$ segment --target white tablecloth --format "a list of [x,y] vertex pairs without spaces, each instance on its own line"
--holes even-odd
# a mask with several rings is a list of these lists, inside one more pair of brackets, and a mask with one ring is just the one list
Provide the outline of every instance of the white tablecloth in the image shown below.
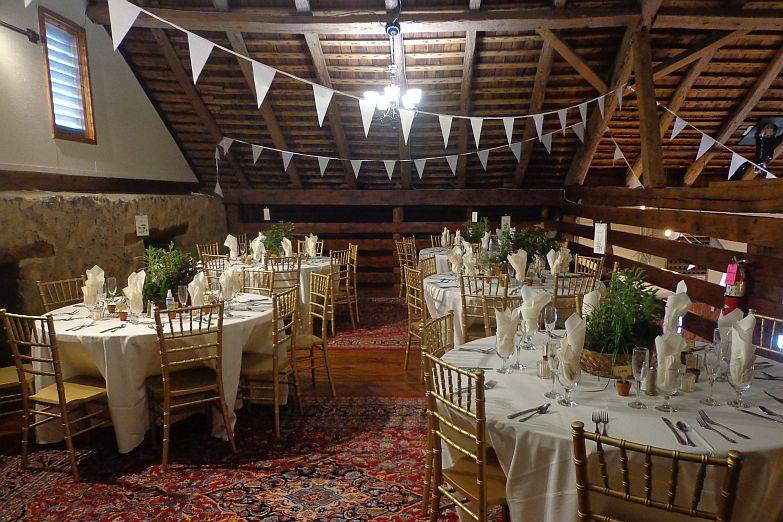
[[[542,395],[551,388],[551,381],[536,377],[536,361],[542,356],[540,350],[521,352],[528,368],[521,373],[502,375],[492,370],[485,370],[486,379],[496,380],[498,384],[486,393],[487,436],[508,478],[506,493],[513,521],[561,521],[577,520],[577,501],[570,429],[571,421],[580,420],[592,431],[591,413],[596,410],[608,410],[610,419],[609,435],[663,448],[707,452],[706,439],[720,455],[733,448],[744,453],[744,459],[733,521],[783,521],[783,428],[783,424],[755,418],[727,406],[705,407],[697,403],[705,395],[706,383],[697,383],[697,391],[674,397],[671,403],[680,411],[666,415],[654,409],[663,399],[642,394],[642,400],[648,404],[648,410],[634,410],[626,405],[633,398],[618,396],[612,384],[602,392],[603,384],[595,377],[583,372],[582,381],[573,397],[580,405],[568,409]],[[738,439],[738,444],[730,444],[716,434],[699,428],[696,418],[698,408],[704,408],[713,420],[726,424],[750,436],[751,440]],[[445,361],[462,366],[499,367],[500,359],[494,354],[462,351],[457,348],[445,355]],[[783,382],[755,380],[747,397],[754,404],[762,404],[783,415],[783,406],[764,394],[763,389],[783,396]],[[613,513],[621,519],[634,521],[693,520],[657,510],[623,506],[623,510]],[[674,421],[683,420],[697,433],[691,435],[698,448],[679,445],[661,420],[662,414]],[[696,477],[694,468],[681,463],[678,503],[688,503]],[[507,419],[508,414],[551,402],[549,413],[537,416],[524,423]],[[669,475],[668,468],[654,464],[655,498],[665,494]],[[612,486],[617,487],[620,475],[617,452],[607,453]],[[723,474],[710,472],[705,483],[705,495],[716,493]],[[715,397],[724,402],[735,395],[727,383],[715,383]],[[494,346],[494,337],[470,342],[467,347],[481,348]],[[631,475],[632,492],[643,491],[644,478]],[[770,373],[783,377],[783,365],[776,363]],[[605,505],[599,495],[591,495],[594,507]],[[643,459],[631,459],[632,469],[640,470]],[[587,441],[588,456],[595,454],[595,444]],[[542,345],[546,337],[537,333],[537,344]]]
[[419,255],[419,260],[435,257],[436,269],[436,274],[445,274],[450,272],[451,270],[448,260],[448,255],[451,251],[451,249],[447,247],[431,247],[420,250]]
[[[142,442],[149,426],[145,380],[148,376],[161,374],[160,359],[154,323],[147,318],[144,324],[127,325],[122,329],[109,334],[99,332],[120,324],[119,319],[105,319],[85,328],[70,333],[67,329],[84,323],[85,319],[62,320],[60,314],[75,309],[69,306],[53,312],[64,377],[79,375],[101,376],[106,380],[108,404],[114,426],[118,448],[121,453],[129,452]],[[259,295],[241,294],[236,298],[238,303],[253,299],[252,311],[233,311],[235,318],[224,317],[222,373],[225,397],[230,410],[236,402],[243,350],[271,354],[272,342],[271,326],[272,320],[271,299]],[[62,439],[61,429],[54,423],[47,423],[37,429],[37,438],[40,443],[56,442]],[[222,418],[215,412],[213,419],[213,436],[225,436]],[[53,382],[52,378],[39,376],[36,380],[36,388]],[[76,307],[78,317],[85,317],[88,311],[83,307]]]
[[[424,280],[424,297],[430,318],[439,318],[445,315],[450,311],[454,311],[454,344],[460,344],[464,342],[465,336],[463,325],[463,313],[461,301],[461,294],[457,275],[453,273],[447,273],[430,276]],[[521,299],[521,286],[515,281],[510,281],[508,293],[511,298],[517,297]],[[534,285],[535,288],[542,288],[551,289],[551,282],[547,285]]]
[[[310,273],[314,272],[328,275],[330,267],[330,257],[318,256],[302,261],[300,267],[300,315],[308,310],[309,302],[309,289]],[[264,268],[264,263],[258,263],[246,264],[239,262],[232,262],[235,266],[240,266],[251,269],[260,269]]]

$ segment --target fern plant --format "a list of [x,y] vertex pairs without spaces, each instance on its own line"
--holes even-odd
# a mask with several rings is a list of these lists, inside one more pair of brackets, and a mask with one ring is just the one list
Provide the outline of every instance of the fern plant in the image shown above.
[[144,267],[146,275],[143,290],[144,299],[159,302],[164,300],[169,289],[176,293],[177,285],[186,285],[192,281],[198,271],[195,260],[190,253],[175,248],[172,241],[167,249],[150,246],[146,249],[144,263]]
[[265,237],[264,246],[267,251],[274,253],[280,253],[282,249],[282,242],[283,238],[292,234],[294,229],[294,224],[289,222],[279,222],[273,224],[268,228],[262,231]]
[[634,347],[652,347],[656,336],[660,334],[660,325],[663,309],[662,303],[656,296],[656,290],[644,281],[644,271],[640,269],[628,269],[620,271],[614,275],[608,288],[605,300],[592,312],[587,321],[585,347],[593,351],[617,355],[631,354]]
[[484,236],[486,232],[490,231],[489,219],[485,217],[476,222],[467,221],[465,222],[461,231],[461,236],[470,243],[479,243]]

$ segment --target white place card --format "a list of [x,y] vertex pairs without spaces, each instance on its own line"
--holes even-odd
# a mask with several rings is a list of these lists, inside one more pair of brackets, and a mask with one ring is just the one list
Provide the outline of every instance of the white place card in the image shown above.
[[269,208],[264,208],[263,211],[263,220],[266,221],[270,221],[270,212]]
[[511,216],[509,215],[503,215],[505,216],[501,216],[501,229],[510,229],[511,227]]
[[599,254],[605,254],[606,247],[607,233],[607,223],[594,223],[594,245],[593,249],[594,253]]
[[137,237],[144,237],[149,236],[149,221],[147,215],[135,215],[135,223],[136,233]]
[[478,222],[478,212],[474,211],[471,215],[471,221],[474,222]]

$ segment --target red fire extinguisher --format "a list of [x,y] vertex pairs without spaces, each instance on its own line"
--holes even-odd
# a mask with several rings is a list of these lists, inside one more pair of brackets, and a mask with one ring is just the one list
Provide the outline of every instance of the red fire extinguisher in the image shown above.
[[745,268],[746,261],[734,258],[727,268],[726,273],[723,315],[727,314],[738,308],[743,310],[747,286],[747,276]]

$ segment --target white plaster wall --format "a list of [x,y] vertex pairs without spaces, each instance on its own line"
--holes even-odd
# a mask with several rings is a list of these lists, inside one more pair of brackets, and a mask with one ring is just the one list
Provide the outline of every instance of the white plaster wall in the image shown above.
[[110,34],[102,27],[94,24],[85,16],[86,0],[34,0],[31,6],[25,9],[23,0],[1,0],[0,5],[0,19],[17,26],[38,30],[38,5],[43,6],[84,27],[86,31],[96,130],[97,145],[52,139],[49,119],[42,45],[30,44],[24,36],[0,27],[0,170],[47,172],[60,174],[191,182],[197,181],[179,149],[121,55],[113,50]]

